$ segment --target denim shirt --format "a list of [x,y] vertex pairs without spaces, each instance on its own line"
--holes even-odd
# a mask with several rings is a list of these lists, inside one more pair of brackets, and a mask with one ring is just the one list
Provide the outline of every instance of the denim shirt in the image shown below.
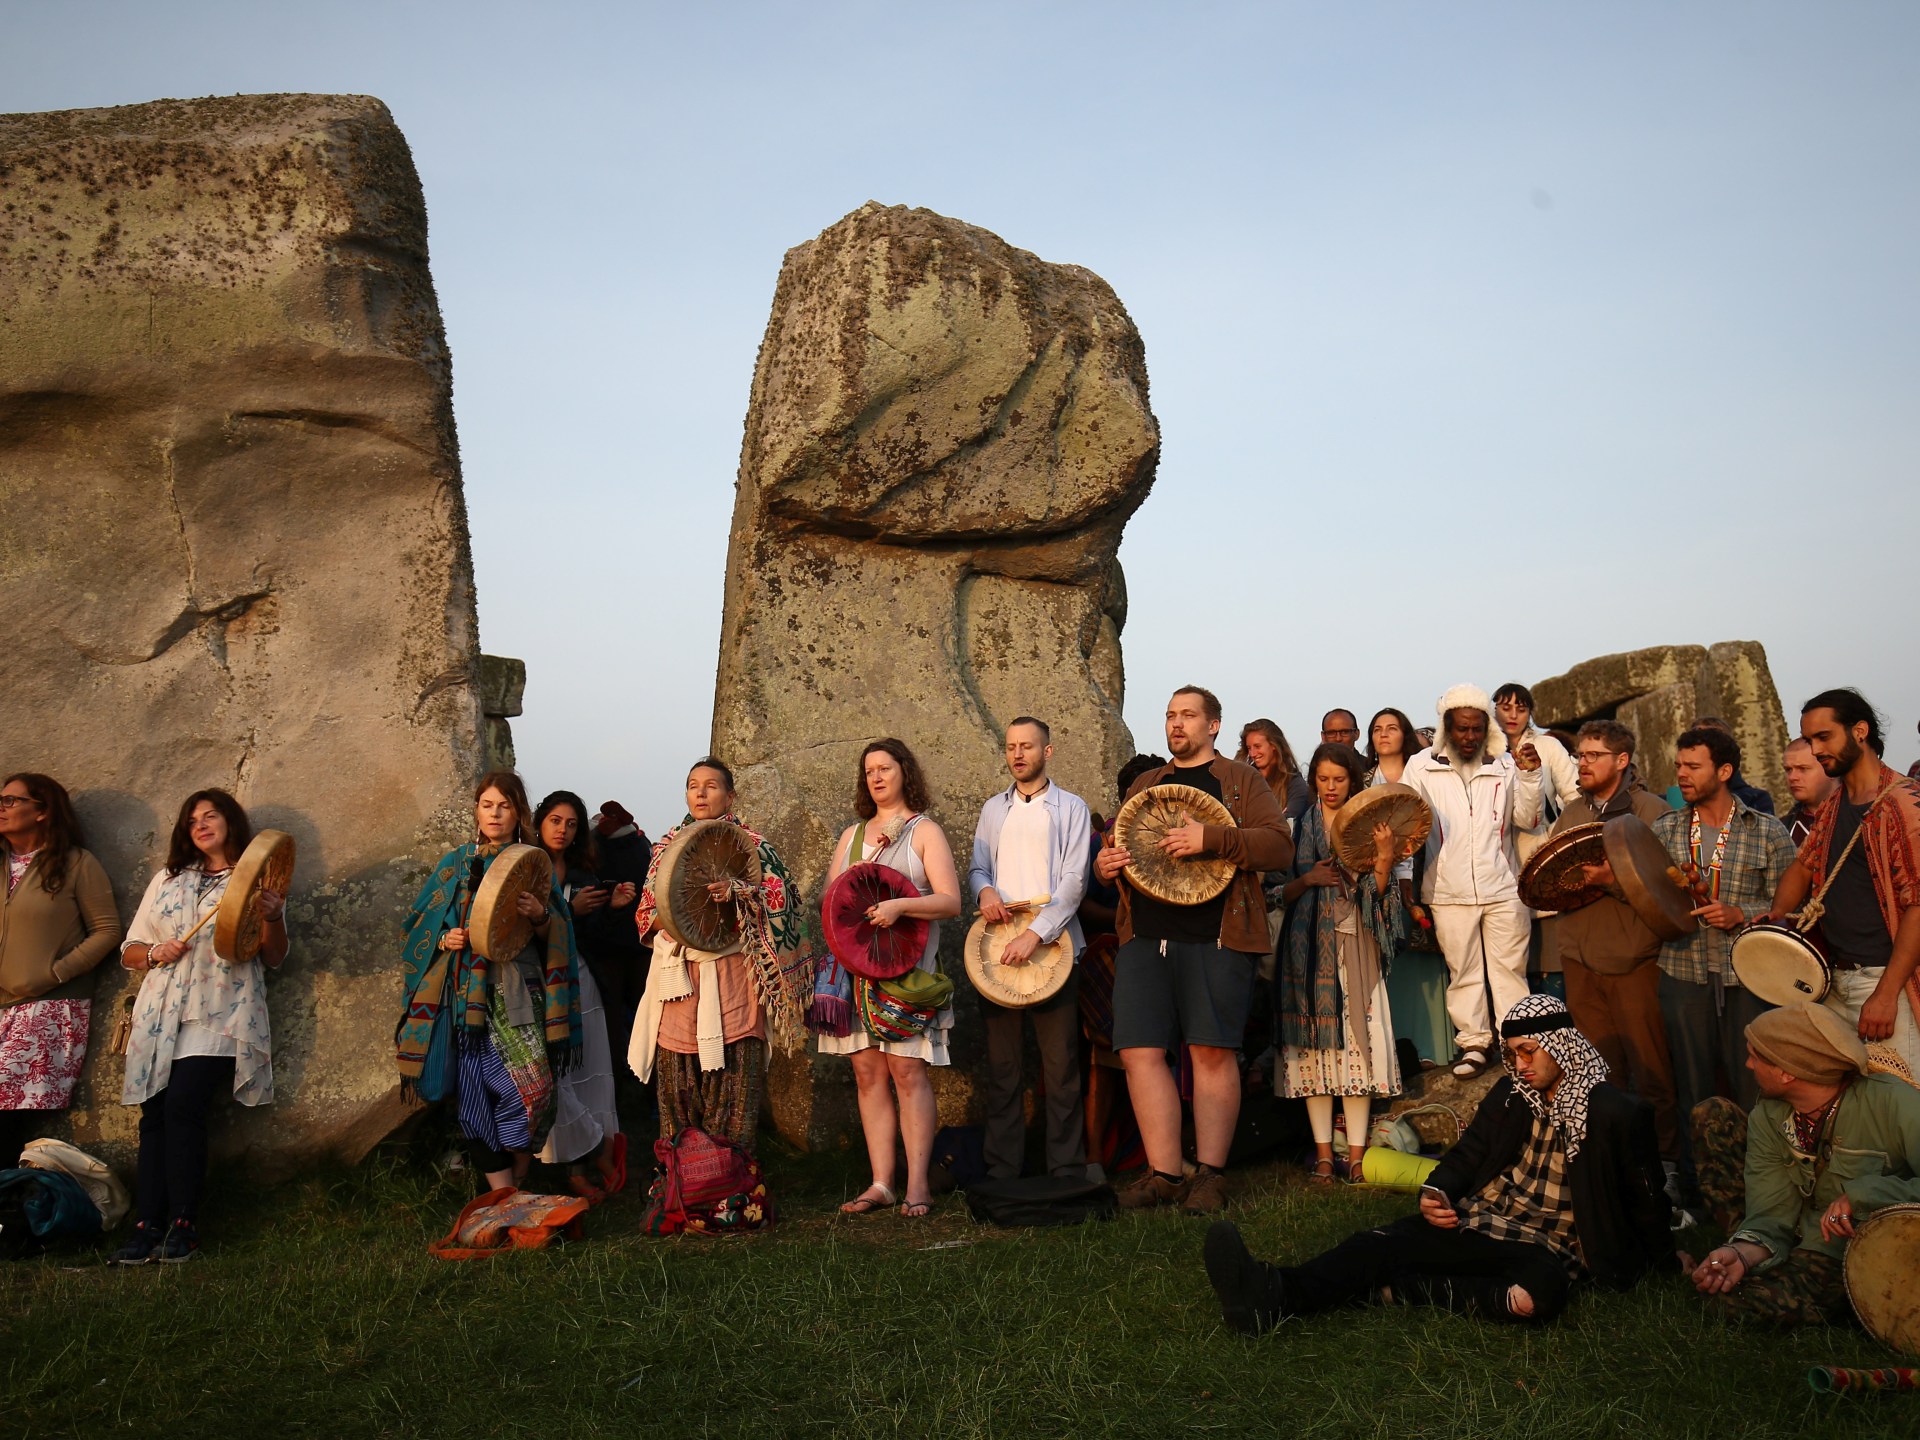
[[[1076,959],[1086,944],[1077,915],[1086,888],[1090,851],[1090,813],[1084,801],[1051,781],[1039,801],[1049,808],[1049,903],[1040,909],[1032,925],[1042,944],[1050,944],[1064,931],[1070,936]],[[984,803],[976,829],[968,878],[970,890],[976,904],[983,889],[996,885],[996,857],[1000,835],[1017,793],[1013,785]],[[1001,895],[1002,902],[1024,898]]]

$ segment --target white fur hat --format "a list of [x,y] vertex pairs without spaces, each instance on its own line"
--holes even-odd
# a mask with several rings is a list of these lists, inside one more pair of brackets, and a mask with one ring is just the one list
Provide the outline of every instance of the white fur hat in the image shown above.
[[1452,686],[1442,694],[1435,706],[1440,725],[1435,737],[1435,749],[1450,749],[1446,732],[1446,716],[1451,709],[1477,708],[1487,715],[1488,731],[1485,753],[1488,759],[1497,759],[1508,751],[1507,737],[1500,726],[1491,700],[1487,692],[1479,687],[1465,683]]

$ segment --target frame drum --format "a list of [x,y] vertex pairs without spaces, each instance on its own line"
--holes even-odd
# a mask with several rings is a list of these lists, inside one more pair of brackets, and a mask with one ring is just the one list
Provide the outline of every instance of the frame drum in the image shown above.
[[1847,1246],[1844,1262],[1844,1277],[1848,1297],[1864,1328],[1881,1343],[1911,1355],[1920,1355],[1920,1291],[1913,1278],[1920,1270],[1920,1204],[1902,1203],[1883,1207],[1856,1225],[1855,1236]]
[[965,940],[964,967],[981,997],[1006,1008],[1023,1008],[1038,1005],[1058,993],[1068,980],[1073,968],[1072,940],[1065,930],[1050,944],[1040,946],[1024,966],[1006,966],[999,959],[1007,944],[1032,926],[1034,916],[1016,914],[1012,920],[990,926],[984,918],[976,919]]
[[1112,844],[1134,856],[1123,873],[1134,888],[1165,904],[1189,906],[1206,903],[1223,893],[1233,881],[1237,866],[1227,859],[1199,855],[1176,858],[1156,848],[1168,830],[1192,821],[1219,826],[1231,826],[1235,823],[1225,804],[1205,791],[1176,782],[1147,787],[1125,801],[1115,819]]
[[233,965],[253,960],[261,948],[263,924],[258,911],[258,897],[261,889],[271,889],[285,898],[295,865],[296,847],[292,836],[276,829],[263,829],[255,835],[235,865],[214,920],[214,948],[216,957]]
[[1826,998],[1832,986],[1832,970],[1828,961],[1799,930],[1790,925],[1771,921],[1757,921],[1737,933],[1731,944],[1731,964],[1738,982],[1758,998],[1778,1006],[1804,1001],[1821,1002]]
[[1523,865],[1517,881],[1522,902],[1532,909],[1563,913],[1589,905],[1607,893],[1601,887],[1587,885],[1581,868],[1585,865],[1604,863],[1606,856],[1601,822],[1572,826],[1540,844]]
[[516,843],[503,848],[490,864],[475,894],[469,919],[469,946],[484,959],[500,962],[511,960],[525,948],[533,936],[533,921],[517,912],[514,899],[521,893],[529,893],[548,904],[554,876],[551,861],[544,849]]

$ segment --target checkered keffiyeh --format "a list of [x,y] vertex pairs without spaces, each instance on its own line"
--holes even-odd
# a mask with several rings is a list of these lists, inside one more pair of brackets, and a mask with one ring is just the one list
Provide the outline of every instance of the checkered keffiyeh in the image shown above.
[[1549,1098],[1520,1080],[1503,1053],[1503,1060],[1516,1092],[1533,1110],[1537,1119],[1553,1126],[1563,1138],[1567,1160],[1577,1157],[1586,1135],[1590,1094],[1594,1086],[1609,1078],[1607,1064],[1589,1040],[1576,1028],[1563,1002],[1548,994],[1529,994],[1516,1003],[1501,1021],[1501,1039],[1525,1036],[1536,1039],[1561,1067],[1562,1077]]
[[1557,1127],[1538,1112],[1516,1163],[1459,1204],[1461,1226],[1496,1239],[1541,1244],[1562,1259],[1571,1274],[1578,1275],[1583,1268],[1570,1190],[1566,1180],[1567,1148]]

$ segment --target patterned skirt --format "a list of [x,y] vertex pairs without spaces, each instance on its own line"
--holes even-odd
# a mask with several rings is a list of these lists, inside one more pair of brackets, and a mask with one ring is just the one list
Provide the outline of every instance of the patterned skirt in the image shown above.
[[699,1056],[657,1049],[654,1078],[659,1103],[661,1136],[671,1138],[686,1126],[695,1126],[713,1136],[727,1139],[750,1154],[754,1153],[758,1120],[764,1097],[767,1043],[751,1036],[724,1045],[724,1066],[714,1070],[701,1070]]
[[0,1010],[0,1110],[65,1110],[86,1058],[90,1028],[91,1001],[81,999],[26,1001]]

